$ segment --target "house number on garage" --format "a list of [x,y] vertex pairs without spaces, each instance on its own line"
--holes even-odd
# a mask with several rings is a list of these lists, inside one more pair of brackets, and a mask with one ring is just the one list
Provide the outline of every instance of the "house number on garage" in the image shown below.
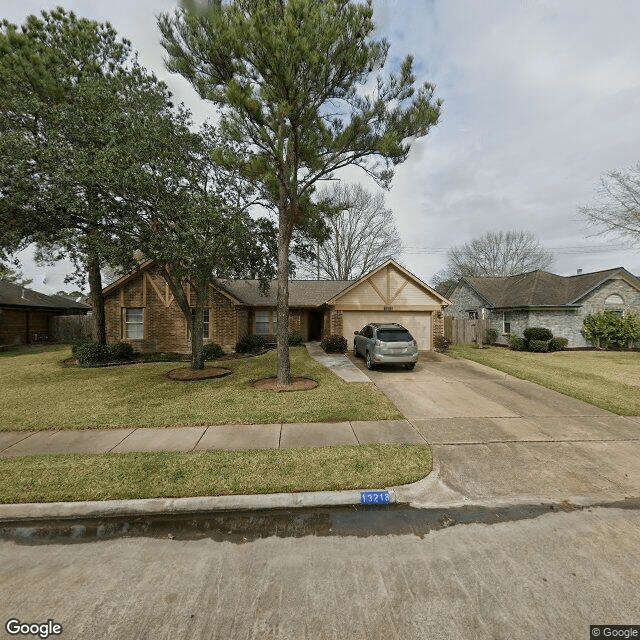
[[385,312],[389,311],[393,311],[393,306],[385,306],[384,309]]
[[390,497],[389,492],[385,491],[362,491],[361,494],[361,504],[390,504]]

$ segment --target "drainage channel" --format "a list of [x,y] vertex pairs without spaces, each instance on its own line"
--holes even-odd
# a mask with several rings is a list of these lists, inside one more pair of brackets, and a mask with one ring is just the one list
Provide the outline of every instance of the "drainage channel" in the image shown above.
[[98,518],[82,520],[21,521],[0,523],[0,539],[8,539],[25,544],[70,543],[98,541],[126,537],[148,537],[184,540],[210,539],[241,544],[265,537],[298,538],[305,536],[359,536],[414,535],[422,538],[429,533],[451,526],[478,523],[489,525],[535,518],[548,513],[608,508],[640,509],[640,497],[622,501],[579,506],[568,502],[498,508],[466,507],[451,509],[418,509],[403,505],[392,505],[380,507],[359,506],[253,511],[233,511],[180,515]]

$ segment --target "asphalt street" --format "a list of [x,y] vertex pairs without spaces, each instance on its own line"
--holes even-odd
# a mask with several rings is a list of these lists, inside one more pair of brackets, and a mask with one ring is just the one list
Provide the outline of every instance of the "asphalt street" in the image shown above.
[[545,639],[588,640],[590,624],[638,624],[640,620],[640,510],[595,508],[571,512],[551,512],[537,517],[490,524],[458,524],[427,532],[344,535],[286,535],[251,539],[234,530],[227,539],[208,537],[190,541],[168,533],[162,537],[133,537],[91,542],[26,544],[0,539],[0,616],[3,622],[11,618],[27,622],[55,621],[63,626],[62,639],[127,639],[320,639]]

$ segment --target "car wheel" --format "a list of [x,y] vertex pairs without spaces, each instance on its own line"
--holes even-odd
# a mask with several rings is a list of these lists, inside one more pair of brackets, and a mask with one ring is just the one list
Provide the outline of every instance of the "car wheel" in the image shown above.
[[406,369],[411,370],[413,370],[415,366],[415,363],[408,363],[406,364],[405,365]]
[[366,356],[366,365],[368,370],[373,370],[374,366],[373,361],[372,361],[370,352],[367,352],[365,358]]

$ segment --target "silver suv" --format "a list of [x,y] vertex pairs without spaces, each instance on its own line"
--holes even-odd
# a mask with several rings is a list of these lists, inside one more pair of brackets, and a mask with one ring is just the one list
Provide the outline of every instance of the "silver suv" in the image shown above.
[[356,357],[361,355],[365,357],[367,368],[372,370],[376,364],[404,364],[407,369],[413,369],[418,359],[418,348],[417,343],[408,330],[400,324],[394,323],[370,323],[360,330],[354,332],[354,353]]

